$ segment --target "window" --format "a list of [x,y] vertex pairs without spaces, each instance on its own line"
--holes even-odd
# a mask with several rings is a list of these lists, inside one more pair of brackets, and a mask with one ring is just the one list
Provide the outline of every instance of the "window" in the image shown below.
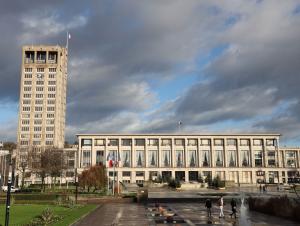
[[292,151],[288,151],[285,153],[286,165],[288,167],[296,167],[296,152]]
[[27,112],[30,111],[30,107],[23,107],[23,111],[26,111],[24,112],[28,111]]
[[92,139],[82,139],[81,144],[82,142],[82,146],[92,146]]
[[197,157],[196,150],[192,150],[188,151],[188,163],[189,167],[196,167],[197,165]]
[[277,144],[276,139],[267,139],[266,141],[266,145],[269,146],[276,146],[276,142]]
[[198,142],[197,139],[188,139],[188,145],[191,146],[197,146]]
[[229,150],[227,153],[227,165],[230,167],[236,167],[236,151],[234,150]]
[[249,146],[250,144],[250,140],[248,139],[241,139],[240,141],[240,145],[243,146]]
[[157,146],[158,144],[158,139],[148,139],[147,141],[149,146]]
[[22,114],[22,118],[30,118],[30,114]]
[[202,156],[202,166],[205,167],[209,167],[210,165],[210,159],[209,150],[205,150],[201,153],[203,153]]
[[118,146],[118,139],[109,139],[108,142],[108,146]]
[[42,111],[43,109],[43,107],[37,107],[36,105],[35,110],[36,111]]
[[255,166],[258,167],[262,167],[262,162],[263,164],[262,157],[262,151],[256,151],[254,152],[255,162]]
[[102,151],[96,151],[96,165],[98,165],[103,164],[104,160],[104,152]]
[[32,74],[26,74],[23,76],[27,79],[31,79],[32,78]]
[[122,174],[123,177],[130,177],[131,176],[131,172],[129,171],[123,171]]
[[256,146],[262,146],[263,144],[263,140],[261,139],[254,139],[253,141],[253,145]]
[[170,146],[172,142],[171,143],[171,139],[162,139],[161,144],[163,146]]
[[43,104],[43,100],[41,99],[37,99],[39,100],[35,100],[35,104],[38,105],[42,105]]
[[31,91],[31,87],[29,86],[25,86],[24,88],[24,92],[30,92]]
[[137,171],[136,174],[137,177],[144,177],[144,172],[142,171]]
[[44,72],[44,68],[37,68],[37,72]]
[[66,177],[72,177],[70,178],[74,177],[74,172],[67,171],[66,173]]
[[132,140],[130,139],[123,139],[121,140],[122,142],[122,146],[131,146],[132,144]]
[[21,127],[21,131],[29,131],[29,127]]
[[83,167],[87,167],[90,166],[90,151],[83,151]]
[[53,119],[49,120],[50,119],[46,120],[46,124],[49,125],[53,125],[54,124],[54,120]]
[[43,98],[43,94],[36,94],[36,98]]
[[184,165],[184,154],[183,150],[176,150],[175,153],[175,163],[176,167],[183,167]]
[[37,132],[38,132],[42,131],[42,127],[38,126],[39,127],[34,127],[34,131]]
[[32,72],[32,68],[25,68],[25,72]]
[[34,134],[34,138],[41,138],[41,134]]
[[33,141],[33,145],[41,145],[41,141]]
[[237,144],[237,140],[235,139],[227,139],[227,145],[230,146],[236,146]]
[[50,79],[55,79],[55,74],[49,74],[48,77]]
[[54,72],[56,72],[56,68],[49,68],[49,73]]
[[23,97],[26,98],[31,98],[31,94],[24,94]]
[[48,85],[56,85],[56,81],[48,81]]
[[163,167],[170,167],[171,165],[171,156],[170,158],[171,154],[171,151],[169,150],[163,150],[162,153],[161,158],[162,156],[162,163]]
[[217,146],[223,146],[224,142],[224,140],[222,139],[214,139],[214,145]]
[[46,131],[54,131],[54,127],[46,127]]
[[47,107],[47,111],[55,111],[55,107]]
[[56,88],[57,87],[48,87],[48,91],[51,92],[55,92]]
[[131,158],[130,151],[128,150],[124,150],[123,152],[122,150],[121,160],[122,166],[125,167],[130,167],[131,165]]
[[42,114],[40,113],[35,113],[34,117],[37,118],[42,118]]
[[222,167],[223,165],[223,154],[221,150],[216,150],[215,152],[216,166],[218,167]]
[[32,85],[32,81],[24,81],[24,85]]
[[135,139],[135,146],[145,146],[145,139]]
[[47,118],[54,118],[54,114],[47,114]]
[[26,100],[28,99],[24,100],[23,99],[23,104],[28,105],[32,104],[31,103],[31,100]]
[[271,158],[275,158],[275,151],[268,151],[268,157]]
[[54,136],[54,134],[51,134],[47,133],[46,136],[46,138],[53,138]]
[[95,146],[104,146],[105,144],[105,139],[95,139]]
[[185,144],[184,139],[175,139],[175,145],[178,146],[184,146],[184,142]]
[[49,105],[55,105],[55,100],[48,100],[47,103]]
[[241,151],[240,157],[241,159],[241,165],[244,167],[248,167],[250,164],[249,155],[249,151]]
[[39,125],[43,124],[42,123],[42,120],[34,120],[34,124]]
[[37,86],[36,89],[37,92],[42,92],[43,91],[43,87],[39,86]]
[[144,151],[140,150],[137,150],[136,153],[136,167],[144,167],[145,164]]
[[55,94],[48,94],[48,98],[55,98]]
[[29,145],[29,141],[27,141],[21,140],[20,143],[20,145]]
[[157,158],[158,154],[157,156],[157,151],[155,151],[149,150],[148,153],[148,166],[153,167],[157,167],[157,162],[158,164]]
[[41,80],[37,80],[39,81],[36,81],[36,85],[42,85],[40,86],[44,85],[44,81]]

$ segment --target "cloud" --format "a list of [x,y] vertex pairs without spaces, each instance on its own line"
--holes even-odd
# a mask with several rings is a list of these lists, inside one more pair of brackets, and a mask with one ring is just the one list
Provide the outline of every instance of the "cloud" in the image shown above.
[[[300,42],[300,20],[297,1],[242,1],[238,0],[228,1],[171,0],[155,1],[140,0],[118,1],[100,0],[102,1],[89,0],[87,1],[53,1],[49,2],[29,1],[6,2],[0,10],[0,26],[2,33],[0,47],[0,67],[0,100],[9,100],[13,103],[18,102],[20,70],[21,45],[42,43],[65,45],[67,29],[71,32],[69,55],[69,69],[67,105],[67,136],[70,140],[77,132],[127,132],[170,132],[178,130],[177,124],[179,120],[184,122],[183,131],[210,131],[222,129],[227,130],[226,126],[234,130],[273,130],[286,132],[288,139],[296,139],[300,129],[294,124],[299,123],[300,114],[298,85],[300,81],[299,72]],[[180,76],[188,76],[194,74],[197,82],[184,88],[185,92],[171,92],[179,95],[162,102],[159,91],[153,83],[173,81]],[[226,46],[222,51],[214,51],[221,46]],[[166,87],[166,94],[172,87]],[[292,102],[282,111],[282,107]],[[275,122],[276,117],[281,120]]]

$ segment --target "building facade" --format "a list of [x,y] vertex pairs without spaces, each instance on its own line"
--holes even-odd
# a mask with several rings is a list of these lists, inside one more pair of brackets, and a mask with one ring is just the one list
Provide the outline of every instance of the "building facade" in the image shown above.
[[[213,178],[218,175],[222,180],[235,182],[237,184],[278,183],[286,183],[299,176],[300,156],[300,149],[294,148],[279,148],[279,142],[280,134],[217,134],[208,135],[186,134],[135,134],[131,135],[113,134],[77,134],[79,146],[78,147],[78,163],[79,171],[94,165],[103,164],[108,167],[108,175],[112,180],[115,173],[116,180],[126,183],[142,183],[151,179],[152,180],[160,176],[163,178],[176,178],[186,182],[197,181],[199,177],[205,178],[209,175]],[[118,163],[115,169],[111,168],[110,160],[114,160]]]
[[68,56],[66,48],[58,46],[48,46],[40,45],[38,46],[23,46],[22,51],[21,81],[20,86],[19,121],[18,126],[17,141],[18,149],[17,158],[18,162],[27,161],[27,155],[29,150],[35,149],[39,151],[46,147],[64,148],[65,132],[66,98],[67,78],[67,66]]

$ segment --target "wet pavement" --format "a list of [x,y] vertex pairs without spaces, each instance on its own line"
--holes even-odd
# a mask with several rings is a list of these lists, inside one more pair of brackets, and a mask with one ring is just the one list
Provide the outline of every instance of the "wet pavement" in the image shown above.
[[295,226],[300,225],[300,223],[298,223],[267,215],[256,212],[250,212],[246,206],[242,205],[238,207],[238,218],[236,219],[230,217],[231,210],[229,204],[225,205],[224,210],[225,218],[218,218],[219,210],[217,206],[213,206],[212,211],[212,218],[208,218],[207,215],[206,210],[203,203],[164,203],[163,206],[172,217],[165,217],[157,211],[153,210],[155,204],[149,204],[149,207],[134,203],[105,203],[100,206],[93,212],[72,226],[110,226],[114,225],[127,226],[152,226],[171,225],[182,226],[191,225],[195,226],[210,225],[241,226]]

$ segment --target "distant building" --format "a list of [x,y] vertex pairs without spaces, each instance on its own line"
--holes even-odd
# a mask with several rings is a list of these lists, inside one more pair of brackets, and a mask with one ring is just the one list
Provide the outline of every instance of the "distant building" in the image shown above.
[[160,176],[165,179],[168,178],[175,178],[186,182],[197,181],[199,177],[205,178],[210,175],[213,178],[218,175],[222,180],[234,182],[240,185],[263,183],[286,183],[298,177],[299,177],[300,157],[300,149],[296,148],[279,148],[279,142],[280,134],[211,134],[207,135],[195,134],[134,134],[130,135],[116,134],[78,134],[78,166],[81,171],[94,165],[103,164],[108,167],[108,174],[111,180],[113,179],[113,173],[112,162],[116,160],[115,175],[116,180],[126,183],[142,183],[150,179],[154,179]]
[[17,138],[18,152],[17,156],[19,162],[23,161],[27,161],[26,157],[29,150],[33,150],[40,151],[47,147],[63,148],[65,139],[65,124],[66,102],[67,72],[67,66],[68,56],[66,48],[58,46],[50,46],[40,45],[38,46],[23,46],[22,51],[21,81],[20,90],[19,121]]

